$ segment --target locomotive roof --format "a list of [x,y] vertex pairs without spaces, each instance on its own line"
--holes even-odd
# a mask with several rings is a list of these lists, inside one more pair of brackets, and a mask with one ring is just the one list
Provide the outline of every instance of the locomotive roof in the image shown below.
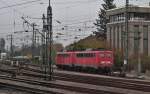
[[64,52],[57,52],[57,54],[72,53],[92,53],[105,52],[113,52],[109,50],[104,50],[102,51],[72,51],[66,52],[68,51]]

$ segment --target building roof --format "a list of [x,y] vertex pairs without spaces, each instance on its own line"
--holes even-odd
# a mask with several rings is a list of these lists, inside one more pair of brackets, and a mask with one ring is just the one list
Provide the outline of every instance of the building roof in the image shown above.
[[[129,12],[133,12],[142,13],[150,13],[150,6],[140,6],[130,5],[128,9]],[[123,13],[125,12],[125,5],[124,7],[120,7],[108,10],[107,11],[107,15],[113,15]]]

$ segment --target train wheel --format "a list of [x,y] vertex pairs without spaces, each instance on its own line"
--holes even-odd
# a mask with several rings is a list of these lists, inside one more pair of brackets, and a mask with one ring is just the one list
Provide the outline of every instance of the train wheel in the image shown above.
[[75,71],[75,65],[72,65],[71,70],[71,71]]
[[57,69],[61,69],[61,66],[60,65],[56,65],[57,67]]
[[80,72],[81,68],[78,66],[74,69],[78,72]]
[[90,68],[90,73],[95,73],[95,69],[94,68]]
[[101,73],[101,69],[99,67],[97,70],[98,75],[99,74]]
[[90,68],[88,67],[86,68],[88,73],[90,73]]
[[113,73],[113,68],[110,68],[110,74],[112,77]]
[[104,73],[105,75],[109,75],[110,71],[110,68],[106,67],[104,69]]
[[87,68],[83,67],[82,70],[83,72],[87,72]]
[[63,69],[63,65],[60,65],[60,69]]

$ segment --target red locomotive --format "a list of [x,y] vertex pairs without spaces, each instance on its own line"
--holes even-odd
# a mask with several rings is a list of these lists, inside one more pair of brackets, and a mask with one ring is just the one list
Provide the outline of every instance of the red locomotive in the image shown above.
[[58,52],[56,58],[56,64],[58,68],[64,68],[79,69],[79,68],[82,69],[90,69],[88,68],[92,69],[90,68],[97,70],[105,70],[105,73],[107,70],[107,72],[111,70],[113,66],[114,62],[113,53],[112,51],[77,51],[73,52],[75,51],[72,51],[68,52]]

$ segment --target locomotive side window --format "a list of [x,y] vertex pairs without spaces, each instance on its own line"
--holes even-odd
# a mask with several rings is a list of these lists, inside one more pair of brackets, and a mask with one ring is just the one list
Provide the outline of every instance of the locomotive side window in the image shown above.
[[85,57],[95,57],[95,54],[91,53],[80,53],[76,55],[76,56],[80,58]]
[[104,54],[100,54],[100,57],[103,58],[106,56]]
[[80,53],[75,56],[79,57],[84,57],[84,54],[82,53]]
[[95,57],[95,54],[91,53],[87,53],[86,52],[85,57]]
[[58,54],[58,56],[63,57],[69,57],[69,54]]

